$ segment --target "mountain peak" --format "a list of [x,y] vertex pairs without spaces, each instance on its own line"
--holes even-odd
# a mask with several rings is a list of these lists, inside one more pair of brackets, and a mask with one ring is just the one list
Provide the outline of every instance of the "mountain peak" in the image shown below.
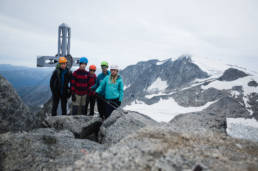
[[182,61],[184,61],[192,63],[192,59],[190,55],[184,55],[180,56],[177,60]]

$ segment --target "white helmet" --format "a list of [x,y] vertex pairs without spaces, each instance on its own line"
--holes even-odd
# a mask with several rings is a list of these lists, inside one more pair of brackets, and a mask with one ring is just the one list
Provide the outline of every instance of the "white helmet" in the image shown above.
[[111,65],[110,68],[110,70],[119,70],[119,66],[117,65]]

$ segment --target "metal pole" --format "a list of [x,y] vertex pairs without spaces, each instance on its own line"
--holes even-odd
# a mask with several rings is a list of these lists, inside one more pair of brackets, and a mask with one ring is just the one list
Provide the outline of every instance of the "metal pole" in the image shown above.
[[57,52],[59,58],[60,57],[60,53],[61,43],[61,39],[60,41],[61,37],[60,35],[61,33],[61,29],[59,26],[58,31],[58,54]]
[[67,51],[68,55],[70,55],[70,49],[71,35],[71,28],[68,28],[68,53]]
[[66,56],[67,40],[66,36],[67,34],[67,28],[66,27],[62,27],[62,56]]

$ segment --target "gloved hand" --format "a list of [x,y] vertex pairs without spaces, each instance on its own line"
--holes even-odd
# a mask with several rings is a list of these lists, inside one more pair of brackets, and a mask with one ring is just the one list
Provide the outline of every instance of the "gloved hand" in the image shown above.
[[92,93],[93,96],[96,96],[97,93],[94,91]]
[[121,105],[121,101],[117,100],[118,107],[119,106]]
[[100,93],[99,95],[96,91],[95,93],[94,91],[96,98],[100,98]]
[[76,97],[75,94],[72,94],[72,101],[75,102],[76,101]]
[[71,96],[71,90],[69,88],[67,91],[67,98],[68,100]]

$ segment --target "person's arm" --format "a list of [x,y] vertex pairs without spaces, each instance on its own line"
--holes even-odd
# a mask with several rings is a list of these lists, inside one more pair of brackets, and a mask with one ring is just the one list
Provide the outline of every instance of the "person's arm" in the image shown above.
[[72,94],[75,94],[75,90],[76,78],[76,72],[73,72],[71,80],[71,90]]
[[123,88],[124,88],[122,77],[121,80],[119,84],[119,101],[122,102],[124,94],[123,90],[124,92]]
[[97,94],[98,92],[98,94],[103,91],[106,85],[106,80],[107,82],[108,77],[105,77],[103,81],[102,79],[102,81],[98,87],[96,91]]
[[72,73],[69,69],[68,72],[68,88],[67,86],[68,90],[67,89],[68,94],[67,97],[70,98],[72,93],[71,90],[71,85]]
[[95,83],[91,88],[91,90],[96,90],[98,88],[100,80],[99,81],[99,77],[98,76]]
[[72,76],[72,72],[71,71],[67,71],[69,72],[68,75],[69,82],[68,83],[68,87],[71,91],[71,84]]
[[53,93],[54,91],[54,84],[56,77],[56,69],[52,74],[50,81],[50,88]]

